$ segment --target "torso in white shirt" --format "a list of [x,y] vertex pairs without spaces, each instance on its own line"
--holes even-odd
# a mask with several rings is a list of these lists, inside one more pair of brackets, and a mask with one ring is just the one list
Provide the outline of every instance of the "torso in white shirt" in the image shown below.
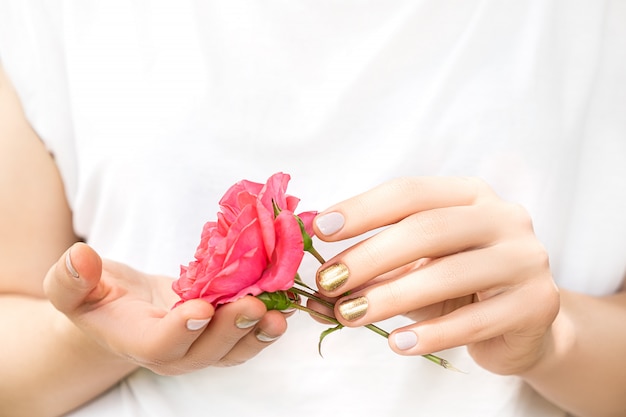
[[[40,9],[16,2],[2,5],[33,24],[29,29],[15,23],[0,30],[21,37],[21,43],[0,41],[0,57],[19,90],[32,124],[57,158],[74,212],[76,230],[103,255],[145,271],[177,275],[179,265],[191,260],[203,223],[215,216],[220,195],[234,182],[244,178],[261,182],[277,170],[292,174],[290,192],[300,197],[302,210],[318,209],[401,175],[480,175],[505,198],[523,204],[533,217],[537,234],[550,251],[552,268],[560,285],[594,294],[606,294],[618,289],[625,270],[626,198],[618,192],[626,177],[626,128],[617,115],[625,106],[623,86],[610,90],[611,68],[624,68],[624,62],[611,58],[604,27],[615,23],[597,1],[572,6],[564,2],[441,1],[299,2],[211,1],[151,2],[115,0],[96,4],[47,1]],[[322,327],[305,315],[295,315],[284,338],[250,362],[234,368],[210,369],[178,377],[161,377],[140,370],[74,416],[322,415],[322,408],[333,414],[385,416],[564,416],[515,377],[494,376],[475,366],[463,348],[440,353],[468,374],[447,372],[422,359],[395,356],[380,337],[359,329],[345,329],[326,339],[323,359],[317,354],[317,337]],[[306,259],[301,274],[312,281],[316,262]],[[338,252],[341,246],[317,244],[327,256]],[[390,329],[399,322],[393,320],[382,324]]]

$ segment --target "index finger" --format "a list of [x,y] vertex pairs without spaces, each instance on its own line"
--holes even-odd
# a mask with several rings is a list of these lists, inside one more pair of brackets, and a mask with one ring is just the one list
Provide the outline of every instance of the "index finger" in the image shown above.
[[368,231],[395,223],[412,214],[427,210],[446,207],[471,205],[483,195],[491,194],[488,187],[478,179],[466,177],[403,177],[392,180],[363,193],[335,205],[323,211],[315,218],[314,225],[315,235],[324,241],[336,241],[360,235]]

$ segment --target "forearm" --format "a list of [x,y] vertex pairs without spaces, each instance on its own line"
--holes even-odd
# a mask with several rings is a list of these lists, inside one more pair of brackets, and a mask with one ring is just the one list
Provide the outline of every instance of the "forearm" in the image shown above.
[[52,307],[46,300],[10,295],[0,295],[0,334],[4,335],[2,345],[3,358],[0,362],[0,393],[1,415],[6,416],[57,416],[77,407],[100,394],[135,369],[134,365],[108,352],[75,327],[67,318]]
[[610,297],[598,298],[565,291],[561,291],[561,311],[553,326],[546,348],[545,355],[539,363],[523,376],[534,388],[547,398],[574,414],[583,417],[616,417],[626,415],[626,355],[626,293],[621,293]]

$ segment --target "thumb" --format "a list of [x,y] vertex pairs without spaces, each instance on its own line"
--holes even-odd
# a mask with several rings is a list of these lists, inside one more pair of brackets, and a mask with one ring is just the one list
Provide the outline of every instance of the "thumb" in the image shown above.
[[49,270],[44,280],[44,292],[54,306],[63,313],[70,314],[80,306],[99,284],[102,271],[102,261],[99,255],[90,247],[83,243],[74,243]]

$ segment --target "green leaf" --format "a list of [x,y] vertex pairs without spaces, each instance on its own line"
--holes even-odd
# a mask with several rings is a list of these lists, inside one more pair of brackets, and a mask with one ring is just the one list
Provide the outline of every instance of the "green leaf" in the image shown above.
[[256,296],[261,300],[265,305],[268,311],[271,310],[285,310],[291,307],[292,302],[289,298],[286,292],[282,291],[272,292],[273,293],[264,292]]
[[321,357],[323,357],[321,350],[323,340],[329,335],[332,333],[341,329],[344,327],[342,324],[338,324],[337,326],[330,328],[327,329],[320,334],[320,336],[318,346],[318,352]]

